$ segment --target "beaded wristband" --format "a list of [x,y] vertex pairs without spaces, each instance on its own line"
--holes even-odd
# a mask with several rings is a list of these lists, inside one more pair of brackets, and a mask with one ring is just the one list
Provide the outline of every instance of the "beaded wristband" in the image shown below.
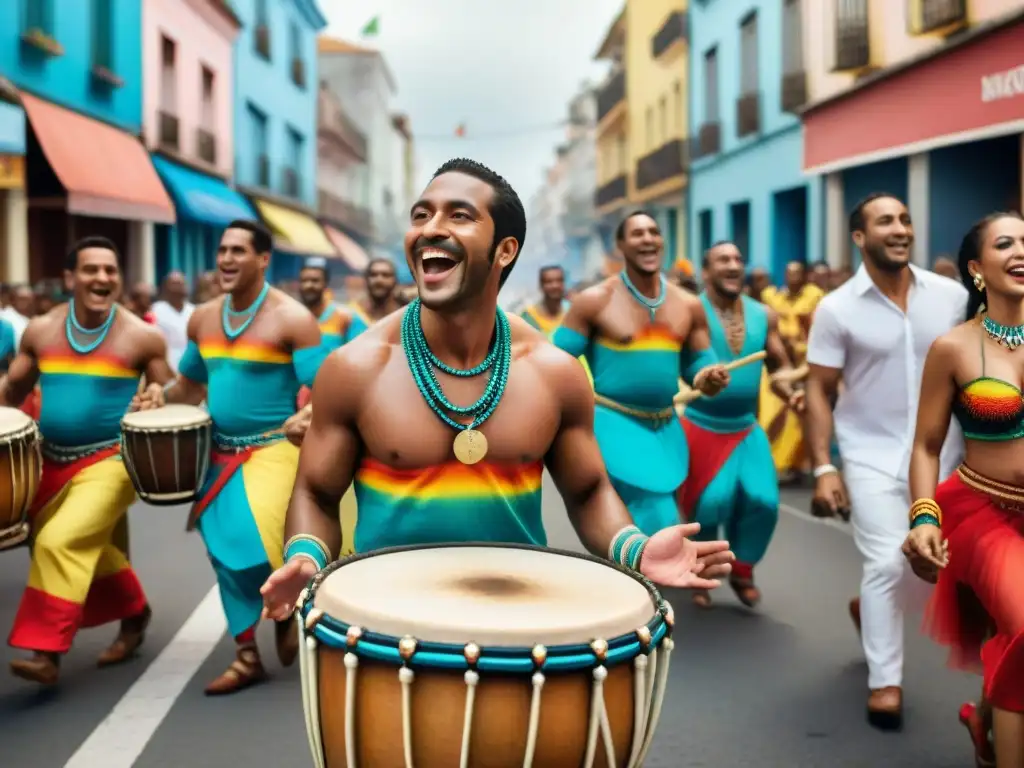
[[625,527],[615,534],[610,545],[608,559],[632,570],[637,570],[649,539],[635,524]]
[[297,534],[286,542],[284,553],[284,561],[288,562],[297,557],[304,557],[314,562],[320,571],[331,562],[329,549],[323,541],[311,534]]
[[933,499],[927,498],[920,498],[913,502],[910,509],[910,520],[912,525],[917,517],[921,515],[928,515],[936,519],[941,524],[942,515],[940,506]]
[[912,529],[922,525],[932,525],[941,528],[940,520],[929,512],[921,512],[912,519],[910,527]]

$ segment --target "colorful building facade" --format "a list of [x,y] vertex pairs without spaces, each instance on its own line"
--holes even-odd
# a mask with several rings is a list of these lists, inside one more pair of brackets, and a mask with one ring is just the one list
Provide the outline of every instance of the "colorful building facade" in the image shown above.
[[0,75],[6,80],[3,98],[24,110],[24,205],[8,202],[5,212],[8,226],[17,227],[23,214],[25,225],[24,249],[17,245],[18,236],[8,236],[8,275],[16,279],[38,280],[60,276],[69,244],[85,234],[109,236],[127,256],[126,270],[129,280],[151,280],[153,259],[151,223],[173,223],[174,208],[139,137],[142,121],[141,0],[13,0],[0,4]]
[[234,0],[231,7],[241,22],[242,31],[235,44],[234,137],[236,161],[234,171],[237,185],[252,201],[259,215],[275,234],[275,248],[270,277],[276,281],[295,277],[304,255],[336,256],[336,252],[316,219],[317,191],[316,180],[318,75],[316,34],[326,26],[326,20],[314,0]]
[[697,256],[718,240],[734,240],[752,266],[767,268],[778,282],[788,261],[807,263],[824,258],[821,228],[821,181],[803,176],[801,162],[802,140],[799,116],[793,113],[803,105],[806,95],[803,53],[803,13],[812,0],[757,0],[750,2],[712,0],[691,4],[691,45],[690,134],[694,137],[690,174],[691,241]]
[[156,257],[155,276],[158,281],[172,271],[183,271],[190,282],[213,267],[221,230],[234,218],[254,219],[256,214],[249,202],[230,186],[234,164],[233,44],[240,31],[240,21],[220,0],[143,0],[143,118],[146,142],[152,153],[157,171],[173,199],[177,213],[176,225],[158,225],[154,232]]
[[1016,0],[910,0],[898,3],[875,0],[846,0],[842,2],[806,3],[804,30],[809,107],[803,112],[803,168],[807,174],[824,178],[826,242],[829,260],[836,265],[857,262],[847,234],[847,216],[858,201],[874,191],[890,192],[906,200],[915,225],[914,262],[929,266],[937,257],[955,253],[965,232],[975,220],[995,210],[1020,210],[1024,182],[1022,145],[1024,130],[1024,91],[1021,52],[1024,48],[1024,10]]

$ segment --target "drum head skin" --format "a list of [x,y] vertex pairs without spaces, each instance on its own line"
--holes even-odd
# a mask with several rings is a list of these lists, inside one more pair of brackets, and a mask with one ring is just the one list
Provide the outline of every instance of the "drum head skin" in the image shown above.
[[32,424],[32,419],[26,414],[19,409],[8,407],[0,407],[0,435],[5,435],[23,431]]
[[410,635],[421,641],[458,644],[470,642],[491,647],[522,647],[540,643],[551,645],[586,644],[597,638],[610,638],[630,633],[650,622],[657,612],[650,592],[641,582],[601,562],[542,550],[499,547],[471,546],[390,552],[345,563],[329,574],[316,591],[313,606],[336,620],[370,631],[399,637]]
[[144,430],[153,430],[197,427],[212,422],[209,414],[201,408],[195,406],[180,404],[171,404],[159,408],[128,413],[122,419],[122,426]]

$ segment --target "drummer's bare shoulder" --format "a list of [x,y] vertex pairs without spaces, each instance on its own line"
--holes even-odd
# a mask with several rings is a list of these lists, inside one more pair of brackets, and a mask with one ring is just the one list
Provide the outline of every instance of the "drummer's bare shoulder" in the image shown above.
[[187,336],[189,340],[198,344],[201,330],[211,322],[220,322],[222,307],[225,297],[221,296],[209,300],[197,306],[191,314],[187,323]]
[[606,308],[613,298],[616,278],[607,278],[599,283],[581,291],[573,298],[562,324],[571,329],[582,333],[587,334],[600,313]]
[[268,307],[274,315],[274,323],[281,331],[281,341],[286,345],[294,349],[299,349],[320,344],[320,333],[317,318],[313,316],[305,306],[298,301],[279,289],[271,288],[268,298]]

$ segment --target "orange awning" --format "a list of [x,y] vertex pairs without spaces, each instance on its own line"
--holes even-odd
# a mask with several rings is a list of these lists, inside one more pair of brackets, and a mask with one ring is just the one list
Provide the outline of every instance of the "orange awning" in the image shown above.
[[175,209],[151,161],[149,154],[138,139],[119,129],[22,92],[21,101],[39,143],[51,167],[67,193],[67,208],[70,213],[108,218],[126,219],[170,224],[175,222]]
[[363,272],[369,264],[369,257],[365,250],[354,240],[342,232],[329,225],[324,224],[324,229],[332,243],[346,263],[356,272]]

